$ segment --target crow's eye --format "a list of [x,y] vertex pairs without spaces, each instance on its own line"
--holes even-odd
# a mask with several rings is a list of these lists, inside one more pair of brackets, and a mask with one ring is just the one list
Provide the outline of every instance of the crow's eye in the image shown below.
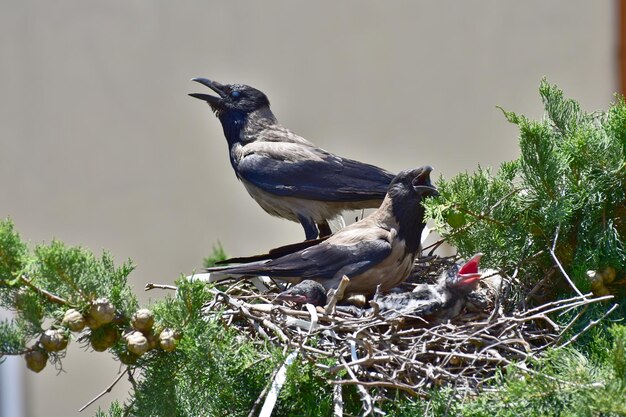
[[239,91],[232,91],[230,95],[231,95],[232,98],[239,98],[241,94]]

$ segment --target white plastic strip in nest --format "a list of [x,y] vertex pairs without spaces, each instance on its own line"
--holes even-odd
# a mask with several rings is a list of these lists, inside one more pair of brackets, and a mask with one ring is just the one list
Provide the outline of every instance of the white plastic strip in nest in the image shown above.
[[272,413],[279,394],[286,380],[286,374],[287,368],[294,361],[298,353],[298,349],[289,354],[280,368],[277,372],[265,401],[258,417],[270,417]]
[[[214,272],[215,273],[205,273],[193,274],[186,277],[187,280],[192,281],[199,281],[212,283],[219,282],[232,278],[238,279],[244,277],[244,275]],[[267,286],[271,284],[271,279],[267,276],[259,276],[251,277],[247,276],[247,280],[253,284],[257,290],[258,290],[262,293],[269,292],[269,287]]]
[[318,327],[318,317],[316,309],[312,304],[306,302],[305,306],[310,315],[311,319],[310,327],[308,328],[309,334]]

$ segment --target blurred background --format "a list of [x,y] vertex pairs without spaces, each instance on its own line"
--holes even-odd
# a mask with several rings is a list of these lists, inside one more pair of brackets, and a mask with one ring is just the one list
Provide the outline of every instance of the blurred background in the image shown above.
[[[497,165],[518,156],[516,127],[507,123],[497,106],[535,118],[543,116],[538,86],[544,75],[589,111],[607,108],[620,86],[620,2],[615,0],[493,1],[382,1],[358,0],[309,2],[281,0],[223,2],[213,1],[112,0],[0,1],[0,218],[11,217],[23,238],[34,245],[54,238],[95,251],[109,250],[119,263],[130,257],[138,267],[130,279],[143,301],[163,294],[142,292],[147,282],[168,283],[199,268],[215,243],[220,241],[229,255],[248,255],[304,239],[301,225],[269,217],[247,194],[231,170],[221,126],[206,104],[187,96],[191,92],[208,92],[204,86],[188,81],[193,77],[205,77],[226,83],[247,83],[267,93],[279,122],[326,150],[395,171],[430,163],[435,169],[434,176],[450,177],[462,171]],[[22,358],[12,358],[0,366],[0,416],[89,416],[115,399],[127,400],[130,385],[124,380],[83,414],[76,411],[113,381],[120,368],[109,355],[84,352],[73,343],[60,372],[49,366],[39,375],[26,370]]]

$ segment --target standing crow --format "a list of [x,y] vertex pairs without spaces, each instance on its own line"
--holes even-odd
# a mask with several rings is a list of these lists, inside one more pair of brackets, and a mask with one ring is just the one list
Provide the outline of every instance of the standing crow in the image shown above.
[[189,95],[207,102],[220,120],[228,144],[231,164],[237,176],[242,182],[248,192],[266,212],[272,215],[301,223],[304,229],[307,240],[330,234],[329,220],[339,215],[345,210],[379,207],[394,174],[372,165],[337,156],[317,147],[279,124],[271,110],[269,101],[265,94],[254,88],[243,84],[225,85],[203,78],[193,78],[198,82],[212,89],[218,96],[194,93]]

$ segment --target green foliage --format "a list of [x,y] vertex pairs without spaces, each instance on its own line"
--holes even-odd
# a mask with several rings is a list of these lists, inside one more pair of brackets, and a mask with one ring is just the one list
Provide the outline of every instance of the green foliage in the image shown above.
[[18,286],[7,286],[5,290],[0,292],[3,306],[16,311],[17,315],[17,322],[25,331],[26,337],[33,337],[42,331],[43,323],[45,316],[44,310],[46,307],[58,314],[55,304],[46,303],[45,299],[32,289]]
[[[473,254],[480,251],[485,253],[485,265],[504,267],[513,267],[518,259],[506,257],[509,252],[524,253],[526,246],[526,232],[518,218],[521,211],[521,202],[517,194],[516,182],[512,181],[518,170],[517,164],[511,163],[503,165],[497,176],[493,176],[490,170],[479,168],[475,174],[462,173],[447,182],[440,178],[438,186],[440,196],[435,199],[429,199],[426,203],[430,213],[438,228],[445,231],[446,237],[453,241],[460,253]],[[448,225],[452,215],[462,219],[457,227],[453,228]]]
[[[0,355],[24,353],[25,346],[33,347],[37,346],[39,337],[47,328],[59,328],[64,314],[69,308],[76,308],[85,316],[92,302],[99,298],[106,298],[111,303],[122,319],[119,323],[109,325],[115,327],[113,336],[124,330],[129,317],[137,309],[138,303],[127,282],[127,278],[134,267],[128,262],[119,267],[115,266],[111,256],[106,252],[98,259],[89,251],[79,247],[69,247],[58,241],[37,246],[31,251],[14,230],[13,223],[9,219],[0,221],[0,306],[15,312],[15,320],[10,324],[5,322],[0,328],[0,334],[3,345]],[[49,352],[51,361],[56,363],[64,356],[64,352]],[[102,328],[94,332],[103,332]]]
[[291,416],[295,415],[304,416],[316,416],[331,415],[332,409],[332,396],[330,386],[326,381],[327,376],[311,363],[300,360],[296,360],[287,370],[287,382],[281,392],[276,408],[273,413],[277,416]]
[[135,267],[128,261],[117,269],[114,265],[111,255],[104,252],[99,260],[89,251],[79,247],[67,247],[62,242],[54,241],[47,245],[40,245],[34,250],[35,258],[30,262],[27,275],[32,277],[32,282],[40,288],[52,292],[68,301],[70,305],[84,308],[88,302],[101,297],[107,297],[122,313],[131,314],[137,309],[137,301],[126,281],[127,277]]
[[7,354],[12,355],[19,354],[25,350],[25,334],[24,329],[15,322],[13,321],[5,320],[0,322],[0,364],[3,360],[3,354]]
[[26,245],[22,242],[18,233],[14,231],[14,227],[11,221],[7,219],[5,220],[0,220],[0,285],[5,285],[17,276],[23,268],[25,259],[26,250]]
[[626,325],[616,325],[610,328],[610,333],[613,339],[613,347],[611,353],[607,356],[612,366],[613,371],[617,381],[626,387]]
[[438,180],[440,196],[425,203],[429,215],[435,219],[438,230],[465,256],[481,251],[485,253],[485,264],[511,271],[519,265],[528,286],[534,285],[554,263],[549,250],[554,244],[557,257],[582,290],[589,290],[584,272],[611,266],[619,270],[626,264],[626,250],[624,244],[626,233],[626,106],[620,96],[607,112],[585,114],[574,100],[564,98],[562,91],[543,80],[539,90],[545,106],[545,117],[539,121],[532,121],[523,116],[504,111],[505,117],[520,128],[520,159],[502,164],[496,174],[480,168],[474,173],[462,173],[449,180]]
[[203,267],[208,268],[214,266],[219,262],[227,259],[226,254],[220,242],[213,246],[211,255],[207,257],[203,260]]
[[106,412],[99,408],[94,417],[125,417],[128,415],[125,411],[124,407],[118,402],[114,401],[110,406],[108,412]]
[[[615,338],[609,343],[613,346],[601,355],[607,360],[603,362],[595,362],[578,350],[568,348],[550,351],[547,357],[537,362],[534,367],[535,371],[532,376],[521,375],[520,371],[510,369],[502,381],[503,386],[501,391],[481,395],[477,400],[467,405],[465,415],[485,415],[485,413],[501,416],[569,415],[576,416],[618,416],[626,414],[626,385],[616,364],[625,360],[623,348],[626,326],[615,325],[610,329]],[[595,344],[599,346],[601,337],[598,333]]]
[[181,337],[175,351],[168,354],[157,353],[142,357],[138,363],[142,370],[143,375],[136,388],[131,406],[132,415],[145,416],[239,415],[236,411],[248,409],[264,386],[269,371],[265,362],[258,359],[269,353],[263,349],[258,349],[248,342],[234,340],[237,334],[223,326],[216,320],[207,320],[202,316],[201,306],[213,298],[205,283],[182,280],[177,281],[178,289],[176,295],[155,303],[152,308],[160,324],[181,329]]

